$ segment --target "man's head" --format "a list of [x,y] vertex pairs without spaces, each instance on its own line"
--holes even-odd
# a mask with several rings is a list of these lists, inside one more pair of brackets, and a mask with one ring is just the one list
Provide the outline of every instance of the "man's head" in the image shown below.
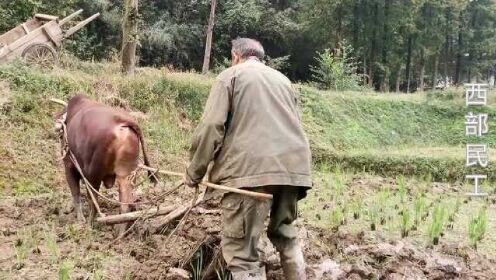
[[265,54],[263,47],[260,42],[253,39],[245,38],[239,38],[232,41],[232,48],[231,52],[232,58],[232,65],[236,65],[245,61],[251,57],[257,58],[257,59],[261,60],[264,58]]

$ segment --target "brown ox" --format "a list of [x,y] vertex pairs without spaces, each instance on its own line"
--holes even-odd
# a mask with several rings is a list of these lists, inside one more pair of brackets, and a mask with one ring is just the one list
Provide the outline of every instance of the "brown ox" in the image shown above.
[[[126,112],[106,106],[90,100],[85,95],[77,95],[69,100],[66,110],[66,122],[68,147],[75,157],[86,178],[97,191],[102,183],[109,189],[117,182],[120,203],[133,203],[132,189],[131,182],[127,179],[138,166],[140,148],[141,144],[145,166],[149,163],[141,130],[138,125]],[[80,196],[80,182],[82,178],[75,165],[67,154],[64,160],[66,178],[70,188],[78,221],[84,221]],[[131,204],[121,204],[120,213],[130,212]],[[90,203],[91,207],[90,214],[90,222],[94,219],[96,211],[94,204]],[[151,176],[152,181],[156,183],[155,178]],[[99,197],[95,194],[95,198]]]

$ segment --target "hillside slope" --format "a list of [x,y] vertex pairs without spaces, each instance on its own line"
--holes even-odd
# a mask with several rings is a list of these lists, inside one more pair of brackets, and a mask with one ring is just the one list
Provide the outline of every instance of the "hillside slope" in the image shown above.
[[[165,168],[180,170],[185,166],[190,135],[200,115],[214,77],[207,77],[192,73],[178,73],[154,69],[141,69],[135,77],[121,77],[116,65],[77,62],[62,69],[55,69],[48,72],[28,68],[20,64],[0,66],[0,137],[3,143],[0,148],[0,187],[16,193],[47,191],[55,178],[58,141],[53,129],[53,114],[61,108],[47,100],[52,97],[67,99],[75,93],[82,92],[109,104],[122,106],[141,113],[140,121],[144,128],[149,149],[154,163]],[[377,173],[383,175],[407,175],[430,176],[436,180],[461,180],[467,171],[464,167],[464,145],[468,139],[464,136],[464,117],[466,110],[457,94],[435,96],[421,95],[402,96],[353,93],[322,92],[306,86],[298,86],[305,126],[311,142],[315,164],[323,163],[348,169]],[[481,141],[491,145],[496,143],[496,134],[492,132]],[[496,113],[492,106],[486,110],[492,117]]]

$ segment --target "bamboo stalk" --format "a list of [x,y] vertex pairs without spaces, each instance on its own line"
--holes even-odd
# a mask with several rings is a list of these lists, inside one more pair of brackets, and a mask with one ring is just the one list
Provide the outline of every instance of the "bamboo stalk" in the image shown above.
[[[214,184],[209,182],[203,182],[199,184],[201,186],[219,190],[235,193],[246,195],[252,197],[259,199],[271,199],[274,197],[270,194],[262,193],[244,190],[226,186]],[[153,168],[140,164],[139,167],[146,170],[159,173],[162,174],[172,176],[182,177],[185,175],[184,174],[176,172],[161,170],[154,168]]]
[[106,216],[97,218],[96,221],[100,223],[109,224],[117,224],[129,222],[139,219],[141,217],[153,217],[157,216],[166,215],[177,209],[177,205],[172,205],[174,206],[169,206],[161,208],[162,207],[156,207],[146,210],[131,212],[126,213],[122,214]]

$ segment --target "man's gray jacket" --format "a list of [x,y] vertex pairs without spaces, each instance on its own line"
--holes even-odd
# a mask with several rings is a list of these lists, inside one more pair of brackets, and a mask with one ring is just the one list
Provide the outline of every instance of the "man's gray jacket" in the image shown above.
[[187,175],[191,181],[198,183],[203,179],[210,161],[214,161],[209,181],[234,187],[252,187],[272,185],[285,185],[311,187],[311,155],[308,141],[304,133],[297,105],[297,97],[289,79],[279,72],[254,59],[250,59],[242,63],[227,69],[218,76],[213,86],[201,120],[193,135],[190,157],[191,163],[187,170]]

